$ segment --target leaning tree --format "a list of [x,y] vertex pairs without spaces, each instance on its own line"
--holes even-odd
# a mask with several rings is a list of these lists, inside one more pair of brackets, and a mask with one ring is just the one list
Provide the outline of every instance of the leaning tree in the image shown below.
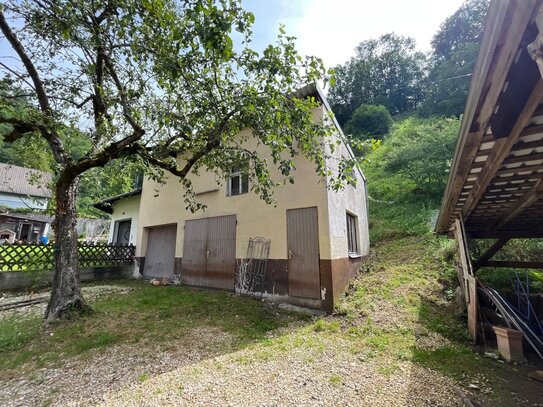
[[[328,120],[315,124],[310,113],[316,105],[315,99],[294,97],[296,91],[302,84],[323,79],[327,74],[318,58],[300,56],[295,49],[293,40],[281,28],[276,42],[260,52],[251,49],[253,15],[241,8],[239,0],[10,0],[0,5],[0,22],[2,49],[11,49],[0,58],[1,77],[8,78],[16,90],[0,100],[0,122],[5,143],[27,137],[43,137],[54,160],[55,240],[55,269],[52,293],[45,317],[47,323],[87,307],[81,293],[78,273],[76,223],[76,200],[80,178],[86,171],[126,157],[136,157],[147,169],[148,176],[159,181],[166,171],[178,176],[186,197],[179,209],[198,210],[187,176],[203,167],[224,175],[235,163],[248,162],[252,188],[262,199],[272,203],[274,186],[286,181],[293,181],[295,155],[302,155],[314,162],[316,171],[337,188],[350,178],[353,162],[346,161],[333,171],[326,166],[326,155],[334,150]],[[261,157],[240,138],[240,131],[249,127],[257,143],[269,147],[269,158]],[[84,154],[73,154],[68,140],[85,139],[89,148]],[[279,180],[270,175],[274,167],[283,175]],[[23,110],[16,102],[19,97],[28,101]]]

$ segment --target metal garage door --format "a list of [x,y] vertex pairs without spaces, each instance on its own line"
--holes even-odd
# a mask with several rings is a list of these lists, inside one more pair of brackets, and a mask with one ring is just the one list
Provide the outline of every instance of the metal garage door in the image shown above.
[[143,273],[144,278],[161,278],[165,276],[173,279],[175,263],[175,253],[177,225],[169,225],[167,226],[153,227],[148,229],[148,240]]
[[184,244],[182,266],[181,281],[185,284],[220,289],[233,290],[236,265],[235,255],[236,251],[236,216],[232,215],[193,220],[189,220],[185,222]]
[[319,245],[318,234],[318,222],[317,207],[307,208],[287,210],[287,235],[288,257],[289,295],[299,297],[320,299]]

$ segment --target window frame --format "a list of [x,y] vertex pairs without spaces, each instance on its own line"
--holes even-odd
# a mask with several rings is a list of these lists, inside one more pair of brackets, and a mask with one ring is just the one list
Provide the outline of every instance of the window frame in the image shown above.
[[360,256],[360,248],[358,228],[358,217],[352,213],[346,212],[346,224],[347,244],[348,252],[349,256]]
[[[227,179],[227,197],[237,196],[245,194],[249,192],[249,182],[248,173],[241,167],[235,167],[230,170]],[[234,181],[235,178],[238,183],[239,192],[235,194],[232,193],[232,184]],[[244,191],[244,184],[246,188]],[[246,180],[244,183],[244,179]]]

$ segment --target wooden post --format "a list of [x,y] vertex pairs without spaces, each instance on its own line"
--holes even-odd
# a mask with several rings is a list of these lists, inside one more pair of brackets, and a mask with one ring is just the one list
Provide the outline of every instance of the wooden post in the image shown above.
[[460,217],[455,220],[454,234],[458,247],[460,265],[462,272],[463,288],[468,315],[468,330],[475,344],[477,341],[477,312],[478,308],[477,301],[477,282],[473,274],[473,270],[467,244],[467,240],[465,232],[463,219]]
[[532,43],[527,46],[528,51],[531,57],[537,64],[541,74],[543,75],[543,14],[543,10],[541,7],[534,19],[538,29],[539,33],[536,38]]

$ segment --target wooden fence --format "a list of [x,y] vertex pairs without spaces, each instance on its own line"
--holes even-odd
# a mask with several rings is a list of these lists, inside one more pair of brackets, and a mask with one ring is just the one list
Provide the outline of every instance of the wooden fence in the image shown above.
[[[0,245],[0,272],[11,271],[46,271],[54,269],[54,248],[53,244],[44,245],[38,244],[7,245]],[[129,265],[132,264],[135,256],[135,246],[131,245],[90,244],[81,242],[78,246],[78,257],[80,268],[94,268]]]

